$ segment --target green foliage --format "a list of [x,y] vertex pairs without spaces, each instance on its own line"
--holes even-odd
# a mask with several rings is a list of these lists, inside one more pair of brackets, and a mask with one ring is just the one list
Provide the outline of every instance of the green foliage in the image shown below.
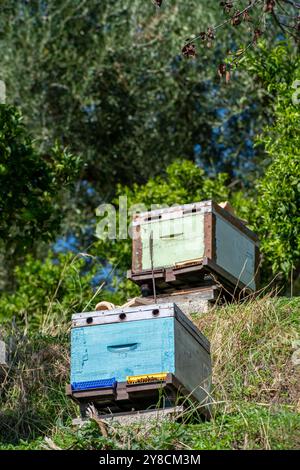
[[[10,366],[8,375],[0,387],[0,442],[6,445],[19,444],[25,448],[25,440],[39,440],[40,435],[47,433],[51,426],[67,421],[69,417],[75,410],[75,405],[65,396],[65,384],[68,380],[69,375],[68,358],[69,339],[65,329],[57,328],[58,333],[54,336],[43,333],[27,333],[21,329],[11,328],[7,325],[6,332],[9,336],[10,352]],[[31,443],[26,442],[30,449]]]
[[[205,5],[197,0],[176,3],[157,10],[151,1],[143,2],[136,0],[101,1],[89,0],[88,5],[80,0],[54,0],[46,3],[3,0],[1,4],[0,28],[1,76],[7,87],[7,99],[22,108],[30,129],[43,149],[47,149],[58,138],[76,154],[83,154],[86,163],[81,176],[93,183],[98,192],[98,199],[112,197],[116,183],[130,184],[135,181],[142,184],[165,169],[175,158],[195,159],[194,144],[201,144],[200,162],[216,171],[221,167],[232,176],[233,165],[239,165],[245,142],[261,124],[260,114],[249,105],[258,98],[251,91],[252,84],[246,73],[241,79],[235,75],[227,87],[220,86],[216,68],[228,46],[204,49],[196,60],[184,60],[181,55],[181,47],[187,36],[202,25],[217,24],[223,16],[218,4]],[[220,146],[227,151],[226,163],[221,162]],[[230,120],[230,133],[223,132],[223,128],[235,114],[238,118]],[[83,190],[75,194],[78,206],[83,198]],[[219,109],[229,110],[225,117],[218,114]],[[229,38],[235,38],[235,31],[232,27]],[[85,204],[95,204],[94,200]]]
[[[292,270],[299,270],[300,264],[300,217],[299,213],[300,203],[300,153],[298,148],[290,141],[291,146],[288,153],[284,153],[283,146],[274,143],[269,150],[270,154],[276,155],[258,189],[259,204],[258,208],[261,214],[257,224],[258,231],[261,235],[262,246],[262,250],[268,260],[272,263],[273,273],[283,272],[286,278],[291,275]],[[300,119],[300,111],[297,118]]]
[[23,124],[20,112],[11,106],[0,105],[0,246],[4,247],[11,257],[13,253],[23,252],[28,246],[32,246],[39,238],[47,242],[58,231],[62,213],[59,196],[63,188],[74,179],[78,172],[80,160],[60,148],[58,144],[46,155],[40,154],[35,148],[32,141]]
[[[53,444],[61,449],[84,450],[173,450],[230,450],[235,449],[244,450],[279,449],[294,450],[298,449],[299,443],[298,435],[300,430],[300,422],[298,416],[287,408],[275,411],[262,406],[240,404],[235,410],[225,414],[220,414],[216,419],[209,422],[198,424],[157,423],[145,427],[140,425],[120,426],[115,425],[108,428],[108,437],[99,435],[99,428],[95,422],[90,422],[80,429],[76,430],[66,427],[60,426],[55,429],[52,438]],[[45,448],[46,444],[38,440],[33,443],[36,449]],[[16,448],[23,449],[27,446],[23,442]],[[32,448],[30,441],[26,448]],[[5,450],[10,447],[4,446]]]
[[[275,411],[262,406],[240,404],[240,408],[237,406],[235,411],[223,414],[213,421],[200,424],[191,424],[157,423],[147,428],[135,425],[110,427],[108,431],[108,437],[100,436],[97,424],[92,422],[77,430],[61,425],[55,428],[51,436],[53,444],[61,449],[84,450],[184,450],[262,450],[299,450],[300,421],[298,415],[285,408]],[[17,446],[10,444],[0,444],[0,449],[11,450],[31,450],[49,448],[43,438],[32,441],[22,440]]]
[[56,258],[53,254],[49,253],[45,260],[36,259],[29,254],[24,263],[15,268],[15,276],[17,287],[14,293],[1,293],[0,298],[0,321],[10,321],[14,317],[20,322],[41,328],[45,325],[51,325],[58,322],[62,324],[70,321],[71,315],[77,311],[85,311],[95,298],[91,285],[91,278],[99,267],[95,261],[86,274],[86,256],[60,255]]
[[248,68],[261,82],[270,97],[269,106],[273,108],[274,118],[273,123],[264,129],[263,133],[257,139],[258,143],[263,145],[269,158],[269,165],[264,176],[257,184],[257,205],[254,215],[255,219],[254,226],[261,238],[261,248],[267,262],[272,265],[273,273],[283,272],[287,279],[292,269],[299,271],[300,267],[300,218],[299,214],[300,202],[300,103],[293,103],[293,96],[296,92],[293,85],[300,76],[300,58],[291,47],[284,43],[271,50],[264,44],[259,47],[260,54],[249,59]]
[[[167,205],[182,204],[209,199],[213,199],[219,202],[227,198],[229,193],[226,183],[228,179],[228,174],[220,173],[214,178],[209,178],[201,168],[189,161],[182,161],[178,160],[170,165],[163,176],[158,176],[155,178],[150,178],[146,184],[142,186],[135,184],[131,188],[127,187],[118,186],[118,196],[125,195],[127,196],[129,208],[135,204],[145,204],[148,209],[153,205]],[[119,202],[116,198],[115,203]]]
[[138,288],[133,284],[116,276],[114,272],[111,273],[112,279],[108,290],[105,279],[98,285],[94,285],[93,278],[104,267],[98,257],[83,253],[75,255],[70,253],[56,255],[50,251],[44,259],[38,259],[32,255],[27,255],[23,263],[17,266],[14,271],[14,275],[16,286],[12,292],[5,290],[0,294],[0,322],[10,324],[14,318],[19,326],[26,325],[32,331],[38,330],[45,331],[52,330],[59,331],[58,325],[69,325],[73,313],[93,310],[98,302],[105,300],[120,306],[129,298],[139,294]]
[[194,426],[190,426],[186,433],[185,439],[192,449],[221,450],[221,449],[228,450],[234,449],[247,450],[272,449],[277,450],[281,449],[292,450],[298,449],[299,445],[298,435],[300,430],[300,421],[297,413],[293,413],[287,408],[283,408],[279,410],[268,409],[268,407],[241,403],[239,408],[238,404],[235,411],[220,415],[215,421],[202,425]]
[[262,298],[251,299],[247,302],[224,306],[216,311],[209,312],[205,315],[196,315],[193,319],[201,331],[210,339],[212,346],[212,358],[214,379],[213,396],[216,401],[225,401],[230,409],[230,402],[249,402],[286,404],[291,405],[297,403],[297,378],[293,372],[293,365],[291,359],[293,352],[293,344],[300,338],[300,305],[299,298],[290,299],[282,298],[271,298],[267,296]]

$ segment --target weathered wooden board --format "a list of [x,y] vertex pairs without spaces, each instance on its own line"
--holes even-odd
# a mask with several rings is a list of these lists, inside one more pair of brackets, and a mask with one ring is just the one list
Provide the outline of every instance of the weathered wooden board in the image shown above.
[[[199,314],[203,313],[207,313],[217,302],[219,297],[220,291],[216,285],[215,286],[190,289],[179,289],[169,294],[159,294],[157,297],[157,303],[161,304],[166,303],[175,303],[185,315],[189,316],[196,313]],[[154,302],[154,297],[147,297],[147,300],[151,300]]]
[[91,312],[78,313],[72,315],[72,327],[101,325],[118,322],[120,323],[151,319],[155,316],[162,318],[174,317],[174,310],[172,306],[173,302],[160,304],[158,301],[157,304],[149,303],[143,305],[122,307],[109,310],[101,311],[96,310]]

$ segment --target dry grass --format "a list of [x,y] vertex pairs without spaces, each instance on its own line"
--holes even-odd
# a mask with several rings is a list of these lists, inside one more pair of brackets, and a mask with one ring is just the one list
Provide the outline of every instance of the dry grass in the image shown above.
[[48,430],[54,422],[64,419],[70,414],[70,410],[74,411],[74,407],[66,398],[64,394],[65,384],[68,380],[69,370],[68,338],[63,336],[55,337],[40,335],[26,335],[15,329],[10,336],[10,355],[9,368],[5,370],[2,382],[0,386],[0,442],[16,442],[20,439],[33,438]]

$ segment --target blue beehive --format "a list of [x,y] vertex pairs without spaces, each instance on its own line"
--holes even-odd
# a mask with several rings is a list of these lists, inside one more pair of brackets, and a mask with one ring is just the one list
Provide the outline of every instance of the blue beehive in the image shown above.
[[136,377],[141,376],[161,374],[173,374],[188,391],[201,401],[206,397],[210,385],[211,367],[209,342],[175,304],[164,304],[96,312],[76,314],[72,316],[71,347],[71,386],[73,391],[98,389],[102,387],[115,387],[117,383],[128,383]]

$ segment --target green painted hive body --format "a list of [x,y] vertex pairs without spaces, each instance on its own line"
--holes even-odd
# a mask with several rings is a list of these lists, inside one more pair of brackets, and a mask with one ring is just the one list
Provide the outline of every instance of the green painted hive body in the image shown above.
[[258,252],[256,235],[248,229],[242,221],[211,201],[206,201],[199,203],[191,204],[139,214],[133,221],[133,237],[132,274],[144,273],[151,270],[150,239],[153,239],[153,269],[177,268],[181,266],[189,267],[208,259],[212,261],[216,266],[222,270],[223,277],[227,276],[231,283],[240,282],[252,290],[256,289],[258,265]]
[[142,252],[142,270],[151,269],[150,249],[149,245],[150,233],[153,232],[153,268],[167,267],[190,260],[203,258],[205,246],[204,243],[204,214],[200,213],[190,214],[183,217],[173,219],[155,220],[151,223],[141,223],[141,230]]

